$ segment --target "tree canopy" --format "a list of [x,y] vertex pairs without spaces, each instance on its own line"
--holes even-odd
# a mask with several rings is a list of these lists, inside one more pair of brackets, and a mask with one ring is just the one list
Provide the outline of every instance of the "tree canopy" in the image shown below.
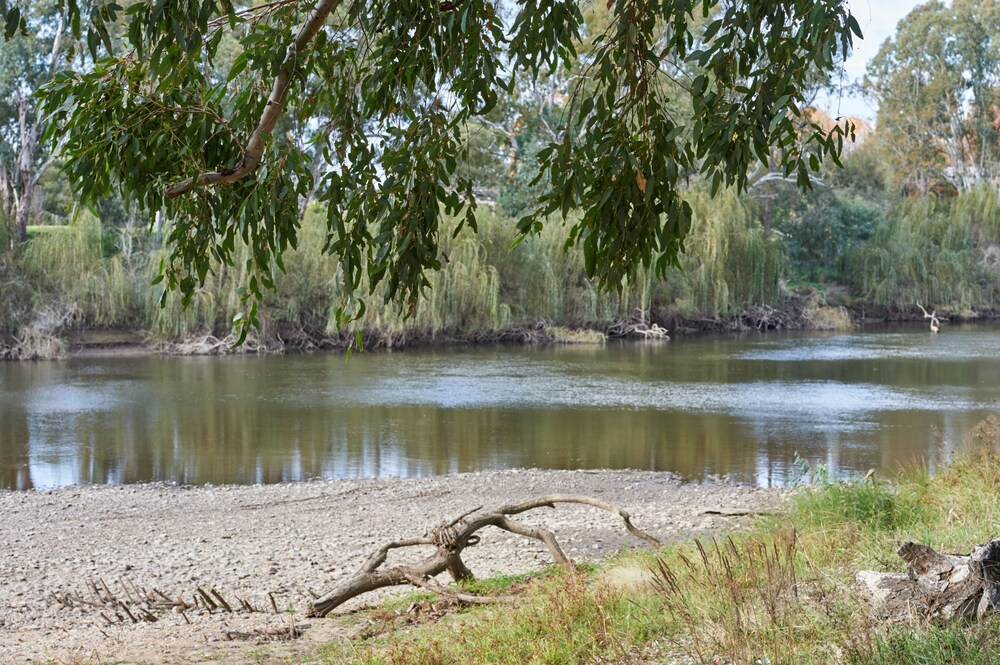
[[1000,175],[1000,129],[996,121],[996,111],[1000,98],[1000,5],[993,0],[955,0],[949,5],[934,1],[918,6],[900,22],[895,37],[886,40],[868,67],[865,85],[879,102],[878,123],[884,159],[901,188],[923,193],[945,184],[963,192]]
[[[861,31],[842,0],[608,0],[605,20],[588,24],[577,0],[371,0],[275,0],[251,3],[217,0],[107,0],[60,0],[70,34],[88,46],[84,65],[59,73],[42,94],[50,146],[58,144],[64,168],[86,204],[113,193],[151,217],[160,213],[169,221],[171,254],[161,273],[166,286],[188,298],[216,265],[233,261],[235,242],[247,243],[252,257],[246,264],[247,323],[255,320],[256,303],[282,267],[282,253],[296,246],[301,200],[314,197],[325,204],[328,230],[325,250],[337,259],[346,292],[368,291],[411,308],[428,283],[426,273],[441,266],[438,238],[443,216],[456,216],[475,229],[477,205],[469,124],[488,117],[520,88],[564,71],[564,85],[549,94],[557,122],[538,153],[538,198],[517,225],[521,234],[536,232],[554,215],[569,221],[568,242],[582,245],[588,273],[604,288],[616,288],[642,264],[661,272],[677,262],[693,213],[681,194],[691,177],[742,189],[751,169],[762,164],[794,177],[803,188],[826,157],[836,161],[854,128],[848,119],[825,128],[802,113],[811,80],[846,56]],[[33,29],[24,20],[23,0],[0,0],[6,35]]]

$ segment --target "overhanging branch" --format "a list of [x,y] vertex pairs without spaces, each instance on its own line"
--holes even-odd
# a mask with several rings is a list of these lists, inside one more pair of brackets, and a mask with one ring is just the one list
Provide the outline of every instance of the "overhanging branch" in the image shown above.
[[284,110],[294,66],[299,55],[313,39],[331,12],[338,4],[339,0],[318,0],[308,19],[299,30],[294,39],[289,45],[282,65],[274,80],[270,94],[259,121],[251,135],[241,159],[236,165],[201,174],[170,186],[165,192],[168,199],[176,198],[200,186],[228,184],[244,178],[255,170],[260,164],[265,145],[265,137],[271,133]]

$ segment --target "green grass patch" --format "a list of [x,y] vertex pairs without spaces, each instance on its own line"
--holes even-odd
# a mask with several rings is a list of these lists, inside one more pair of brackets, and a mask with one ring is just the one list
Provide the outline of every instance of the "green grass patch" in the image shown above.
[[26,235],[29,240],[46,235],[64,235],[72,233],[72,225],[28,225],[26,228]]
[[874,482],[840,482],[807,489],[796,496],[792,502],[793,519],[808,529],[849,526],[871,532],[896,532],[913,528],[928,521],[934,516],[926,502],[926,488],[906,486],[902,487]]
[[437,594],[424,591],[413,591],[413,592],[390,598],[383,602],[381,609],[388,612],[399,612],[404,611],[412,605],[422,603],[431,602],[438,598]]
[[[358,643],[329,645],[317,656],[323,663],[489,663],[518,665],[526,663],[576,664],[610,658],[623,659],[638,646],[649,642],[653,638],[657,617],[654,595],[627,595],[594,582],[592,576],[585,572],[560,570],[533,580],[516,604],[496,604],[450,615],[438,622],[417,626]],[[521,581],[511,576],[486,582],[482,588],[494,591]]]
[[907,627],[892,629],[883,634],[876,635],[869,643],[857,648],[849,653],[847,661],[850,665],[937,665],[950,664],[973,665],[994,665],[1000,661],[1000,625],[994,619],[974,626],[963,623],[942,626],[930,625],[917,628]]
[[543,572],[539,574],[529,574],[497,575],[489,578],[468,580],[462,582],[460,586],[466,592],[479,595],[500,595],[509,593],[514,589],[524,586],[538,577],[547,573]]

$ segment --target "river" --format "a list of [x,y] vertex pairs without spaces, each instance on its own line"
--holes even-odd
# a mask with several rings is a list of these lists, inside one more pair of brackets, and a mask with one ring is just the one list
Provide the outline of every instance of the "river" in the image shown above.
[[873,468],[886,475],[907,464],[939,465],[960,448],[969,430],[1000,407],[1000,326],[954,324],[935,336],[924,327],[879,327],[847,333],[814,333],[685,338],[663,343],[611,343],[601,346],[458,348],[396,352],[260,357],[92,357],[53,362],[0,363],[0,487],[10,489],[163,481],[185,484],[249,484],[304,480],[312,477],[415,476],[507,468],[631,468],[672,471],[694,482],[721,476],[761,485],[788,484],[801,477],[801,460],[835,478],[858,476]]

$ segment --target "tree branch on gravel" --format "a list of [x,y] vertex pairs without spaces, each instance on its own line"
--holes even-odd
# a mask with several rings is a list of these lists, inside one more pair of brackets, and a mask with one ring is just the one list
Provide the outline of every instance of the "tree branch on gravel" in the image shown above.
[[[470,579],[474,576],[461,559],[462,550],[481,542],[476,532],[489,525],[516,534],[545,542],[557,565],[572,566],[551,531],[514,521],[511,517],[541,507],[555,508],[555,504],[564,503],[588,505],[620,516],[630,533],[658,550],[662,542],[633,525],[629,513],[614,505],[591,497],[576,495],[553,494],[534,498],[519,503],[507,504],[493,510],[484,510],[479,507],[460,516],[449,522],[439,524],[420,537],[390,542],[373,552],[358,571],[340,583],[327,594],[314,601],[308,612],[308,616],[323,617],[349,600],[376,589],[408,583],[452,597],[461,602],[483,602],[491,599],[452,592],[429,579],[447,571],[456,582]],[[429,545],[435,548],[435,552],[418,563],[384,568],[390,550]]]

